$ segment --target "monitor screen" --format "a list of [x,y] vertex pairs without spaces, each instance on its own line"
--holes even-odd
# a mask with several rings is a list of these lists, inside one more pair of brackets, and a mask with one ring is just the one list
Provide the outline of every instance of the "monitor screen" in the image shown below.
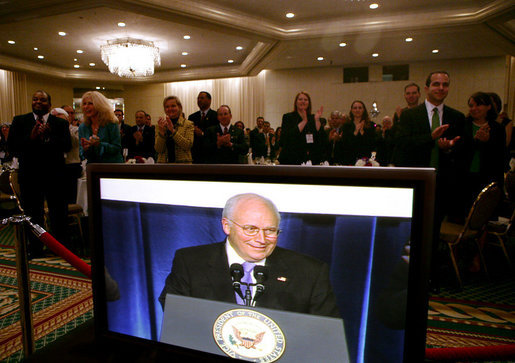
[[[251,193],[267,198],[275,204],[281,216],[277,246],[316,258],[329,265],[329,278],[343,323],[350,360],[356,362],[390,361],[397,362],[423,359],[427,308],[427,287],[434,187],[434,171],[427,169],[333,167],[150,165],[88,165],[91,231],[94,247],[94,281],[95,315],[98,334],[107,337],[121,337],[137,341],[159,349],[164,307],[158,301],[172,267],[176,250],[187,247],[223,243],[226,237],[222,224],[222,211],[227,200],[235,195]],[[110,302],[106,294],[105,271],[117,282],[120,298]]]

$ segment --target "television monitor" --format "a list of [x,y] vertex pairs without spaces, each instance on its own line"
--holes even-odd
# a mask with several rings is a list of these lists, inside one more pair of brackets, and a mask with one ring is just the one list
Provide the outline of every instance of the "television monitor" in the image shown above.
[[[323,167],[223,165],[122,165],[94,164],[88,166],[88,191],[92,247],[94,302],[96,335],[102,339],[115,340],[132,347],[134,343],[159,354],[219,359],[206,353],[160,343],[163,309],[158,299],[171,268],[175,252],[180,248],[224,241],[225,235],[221,226],[222,210],[227,199],[239,193],[256,193],[273,201],[281,214],[280,233],[277,245],[314,257],[328,263],[331,282],[344,325],[349,355],[352,362],[403,362],[422,361],[424,356],[427,312],[427,298],[432,232],[435,179],[434,169],[351,167]],[[117,282],[120,296],[115,302],[106,298],[105,271]]]

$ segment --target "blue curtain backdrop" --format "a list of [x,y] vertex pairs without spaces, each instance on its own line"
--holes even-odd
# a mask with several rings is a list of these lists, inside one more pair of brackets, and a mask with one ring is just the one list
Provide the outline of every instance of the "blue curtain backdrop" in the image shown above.
[[[392,330],[383,325],[369,309],[387,284],[395,265],[399,262],[404,244],[410,239],[411,219],[281,213],[281,234],[277,245],[313,256],[328,263],[330,267],[332,283],[344,323],[350,357],[353,362],[373,361],[375,357],[381,357],[381,361],[397,362],[402,360],[403,330]],[[180,248],[223,241],[225,237],[221,227],[221,209],[184,207],[126,202],[102,201],[102,214],[105,264],[110,273],[119,284],[121,299],[107,304],[109,330],[148,339],[159,340],[163,313],[158,298],[164,286],[164,281],[170,272],[175,251]]]

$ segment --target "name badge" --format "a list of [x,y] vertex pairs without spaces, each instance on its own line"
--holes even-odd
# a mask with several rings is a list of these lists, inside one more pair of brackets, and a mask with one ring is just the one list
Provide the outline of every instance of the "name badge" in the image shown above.
[[307,142],[309,144],[314,143],[314,141],[313,134],[306,134],[306,144]]

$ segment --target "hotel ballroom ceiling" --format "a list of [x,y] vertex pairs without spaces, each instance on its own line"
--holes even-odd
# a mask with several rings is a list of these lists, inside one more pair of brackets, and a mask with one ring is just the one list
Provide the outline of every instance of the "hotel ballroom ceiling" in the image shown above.
[[[0,68],[38,73],[68,79],[125,82],[158,82],[254,75],[265,69],[283,69],[307,67],[344,66],[375,64],[395,64],[429,60],[510,55],[515,55],[515,0],[319,0],[315,1],[273,0],[212,0],[200,1],[178,0],[64,0],[0,0]],[[134,80],[120,78],[109,73],[107,67],[101,60],[100,46],[108,40],[129,37],[153,41],[160,48],[161,65],[153,76]],[[296,14],[291,19],[284,16],[290,12]],[[378,3],[377,9],[369,8],[372,3]],[[125,23],[125,27],[118,26],[119,21]],[[190,35],[190,40],[183,39],[184,35]],[[57,32],[66,32],[64,37]]]

